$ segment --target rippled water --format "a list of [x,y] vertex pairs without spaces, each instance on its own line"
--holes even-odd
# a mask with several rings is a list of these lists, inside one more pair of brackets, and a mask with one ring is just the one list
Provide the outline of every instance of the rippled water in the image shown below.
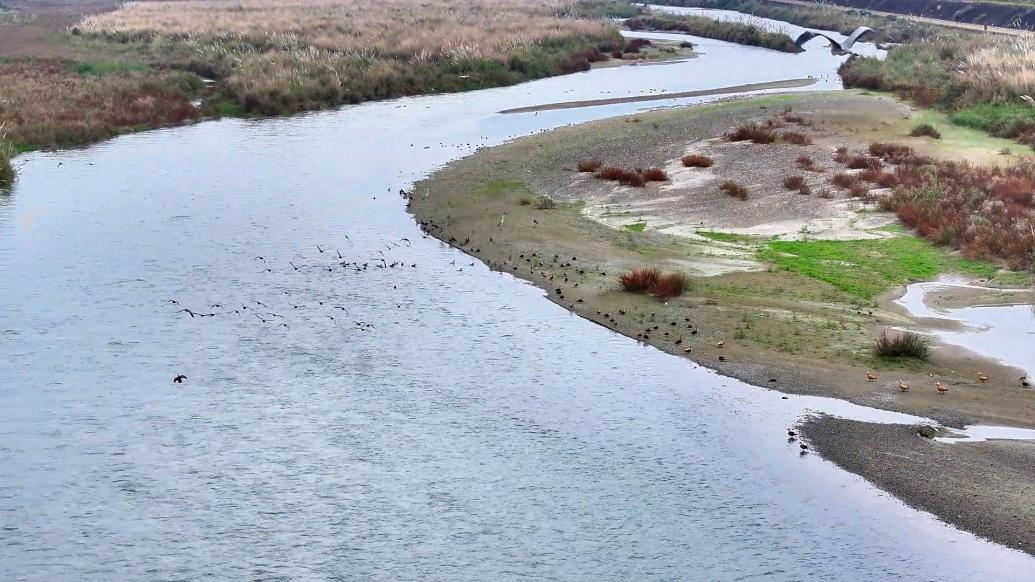
[[[729,380],[588,323],[543,300],[538,291],[419,234],[396,191],[473,148],[568,123],[636,111],[634,104],[509,116],[493,113],[503,108],[665,89],[677,91],[813,75],[835,88],[837,59],[824,50],[791,56],[702,40],[707,57],[676,65],[602,70],[497,90],[375,103],[287,119],[223,121],[127,136],[83,150],[25,155],[16,187],[0,208],[0,579],[512,579],[739,579],[916,580],[1032,579],[1033,560],[948,527],[786,442],[784,430],[809,408],[899,423],[909,418],[817,398],[791,398]],[[337,252],[370,267],[361,273],[338,265]],[[377,268],[381,256],[405,266]],[[179,308],[218,315],[192,318]]]

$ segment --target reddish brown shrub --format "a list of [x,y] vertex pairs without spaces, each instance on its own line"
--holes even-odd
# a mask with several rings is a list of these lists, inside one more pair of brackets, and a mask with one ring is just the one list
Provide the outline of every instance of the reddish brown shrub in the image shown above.
[[834,175],[830,180],[831,183],[841,188],[849,188],[858,182],[859,178],[855,175],[842,172]]
[[646,181],[640,173],[636,172],[628,172],[617,180],[619,183],[626,186],[641,187],[645,185]]
[[629,173],[628,171],[614,166],[604,166],[599,169],[596,175],[598,178],[611,181],[617,181]]
[[850,196],[854,198],[865,198],[870,190],[860,181],[857,181],[849,187],[848,191]]
[[881,161],[879,158],[863,155],[853,155],[845,163],[849,169],[878,169],[882,167]]
[[795,131],[786,131],[781,134],[781,139],[786,142],[797,145],[811,145],[813,140],[803,133]]
[[660,168],[654,167],[641,171],[641,175],[645,181],[649,182],[654,181],[668,181],[669,178],[666,172]]
[[728,195],[743,200],[747,200],[748,196],[748,191],[746,187],[732,180],[726,180],[720,187],[721,190]]
[[684,273],[668,273],[658,277],[653,290],[654,295],[661,300],[667,299],[681,295],[689,284],[689,279]]
[[577,166],[579,172],[595,172],[600,168],[602,164],[598,161],[593,159],[588,159],[579,161]]
[[836,150],[833,158],[835,162],[839,163],[843,163],[847,162],[850,156],[849,155],[848,148],[844,146],[839,146]]
[[704,168],[713,166],[713,162],[712,158],[698,154],[691,154],[682,157],[682,162],[685,167],[700,167]]
[[772,143],[776,139],[773,133],[767,128],[754,123],[749,123],[739,127],[732,131],[727,133],[725,137],[729,141],[751,141],[758,144],[767,144]]
[[891,188],[895,186],[897,182],[894,174],[880,170],[867,169],[858,174],[859,179],[876,184],[883,188]]
[[803,170],[816,172],[818,170],[813,160],[808,156],[803,155],[796,158],[796,163],[797,167]]
[[634,292],[648,292],[653,290],[661,274],[657,268],[651,267],[641,267],[624,274],[619,277],[619,282],[625,291]]
[[784,179],[783,183],[784,187],[788,190],[796,190],[801,189],[805,184],[805,179],[801,176],[789,176]]

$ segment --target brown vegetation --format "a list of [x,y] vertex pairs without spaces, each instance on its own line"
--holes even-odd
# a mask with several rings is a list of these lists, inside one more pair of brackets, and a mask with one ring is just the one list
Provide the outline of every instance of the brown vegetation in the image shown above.
[[747,200],[748,196],[748,191],[746,187],[732,180],[725,180],[719,189],[728,195],[741,200]]
[[813,140],[803,133],[795,131],[785,131],[780,136],[782,141],[797,145],[811,145]]
[[689,279],[684,273],[671,273],[663,274],[655,267],[642,267],[631,271],[619,277],[619,282],[625,291],[640,293],[650,293],[663,300],[681,295],[689,285]]
[[805,186],[805,179],[801,176],[789,176],[784,179],[783,183],[784,187],[788,190],[797,190]]
[[686,167],[699,167],[704,168],[711,167],[714,163],[711,157],[698,154],[691,154],[682,157],[682,164]]
[[577,167],[579,172],[595,172],[600,169],[602,163],[596,160],[590,159],[588,160],[582,160],[578,162]]
[[769,128],[753,123],[748,123],[738,127],[732,131],[726,133],[725,138],[729,141],[751,141],[757,144],[769,144],[775,141],[775,136]]
[[859,177],[853,174],[840,172],[830,178],[831,183],[841,188],[850,188],[858,182]]
[[666,181],[669,179],[667,173],[660,168],[652,167],[639,172],[643,179],[648,182],[655,181]]
[[796,158],[796,164],[798,168],[806,171],[810,171],[814,172],[819,171],[813,160],[809,156],[803,155]]

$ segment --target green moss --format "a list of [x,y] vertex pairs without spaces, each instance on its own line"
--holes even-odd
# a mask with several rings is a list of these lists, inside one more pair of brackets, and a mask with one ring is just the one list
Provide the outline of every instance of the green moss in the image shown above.
[[633,232],[643,232],[646,226],[646,222],[638,222],[634,223],[625,225],[625,228]]
[[913,236],[901,236],[889,239],[846,241],[771,241],[759,251],[760,258],[782,268],[824,281],[857,298],[869,300],[897,285],[919,280],[931,279],[944,272],[957,272],[969,275],[990,278],[996,274],[997,267],[989,263],[971,260],[952,255],[928,242]]

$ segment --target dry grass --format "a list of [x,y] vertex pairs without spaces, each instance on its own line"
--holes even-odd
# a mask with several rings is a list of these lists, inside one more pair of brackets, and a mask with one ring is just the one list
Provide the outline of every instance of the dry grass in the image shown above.
[[201,114],[188,100],[197,85],[193,77],[184,73],[150,70],[146,68],[117,69],[105,74],[84,73],[67,63],[48,61],[0,63],[0,123],[6,126],[8,137],[16,143],[39,147],[47,147],[79,144],[106,138],[142,127],[154,127],[180,123],[197,118]]
[[714,163],[711,157],[698,154],[692,154],[681,157],[682,164],[686,167],[699,167],[704,168],[711,167]]
[[7,138],[3,123],[0,123],[0,187],[8,187],[14,182],[15,176],[15,171],[11,161],[14,154],[13,144]]
[[784,179],[783,183],[784,187],[788,190],[797,190],[805,186],[805,179],[801,176],[789,176]]
[[225,94],[244,110],[272,114],[385,97],[503,85],[528,79],[582,70],[623,44],[611,22],[571,17],[571,5],[560,1],[506,0],[386,0],[375,2],[355,0],[303,0],[287,3],[270,0],[199,0],[190,2],[171,1],[131,2],[116,11],[87,18],[81,26],[85,36],[119,42],[140,42],[151,46],[187,46],[194,56],[190,67],[203,74],[223,80]]
[[809,156],[801,155],[796,160],[796,164],[798,168],[803,170],[808,171],[814,172],[819,171],[813,160]]
[[842,172],[831,177],[830,182],[838,187],[847,189],[852,187],[859,181],[859,177],[855,175]]

